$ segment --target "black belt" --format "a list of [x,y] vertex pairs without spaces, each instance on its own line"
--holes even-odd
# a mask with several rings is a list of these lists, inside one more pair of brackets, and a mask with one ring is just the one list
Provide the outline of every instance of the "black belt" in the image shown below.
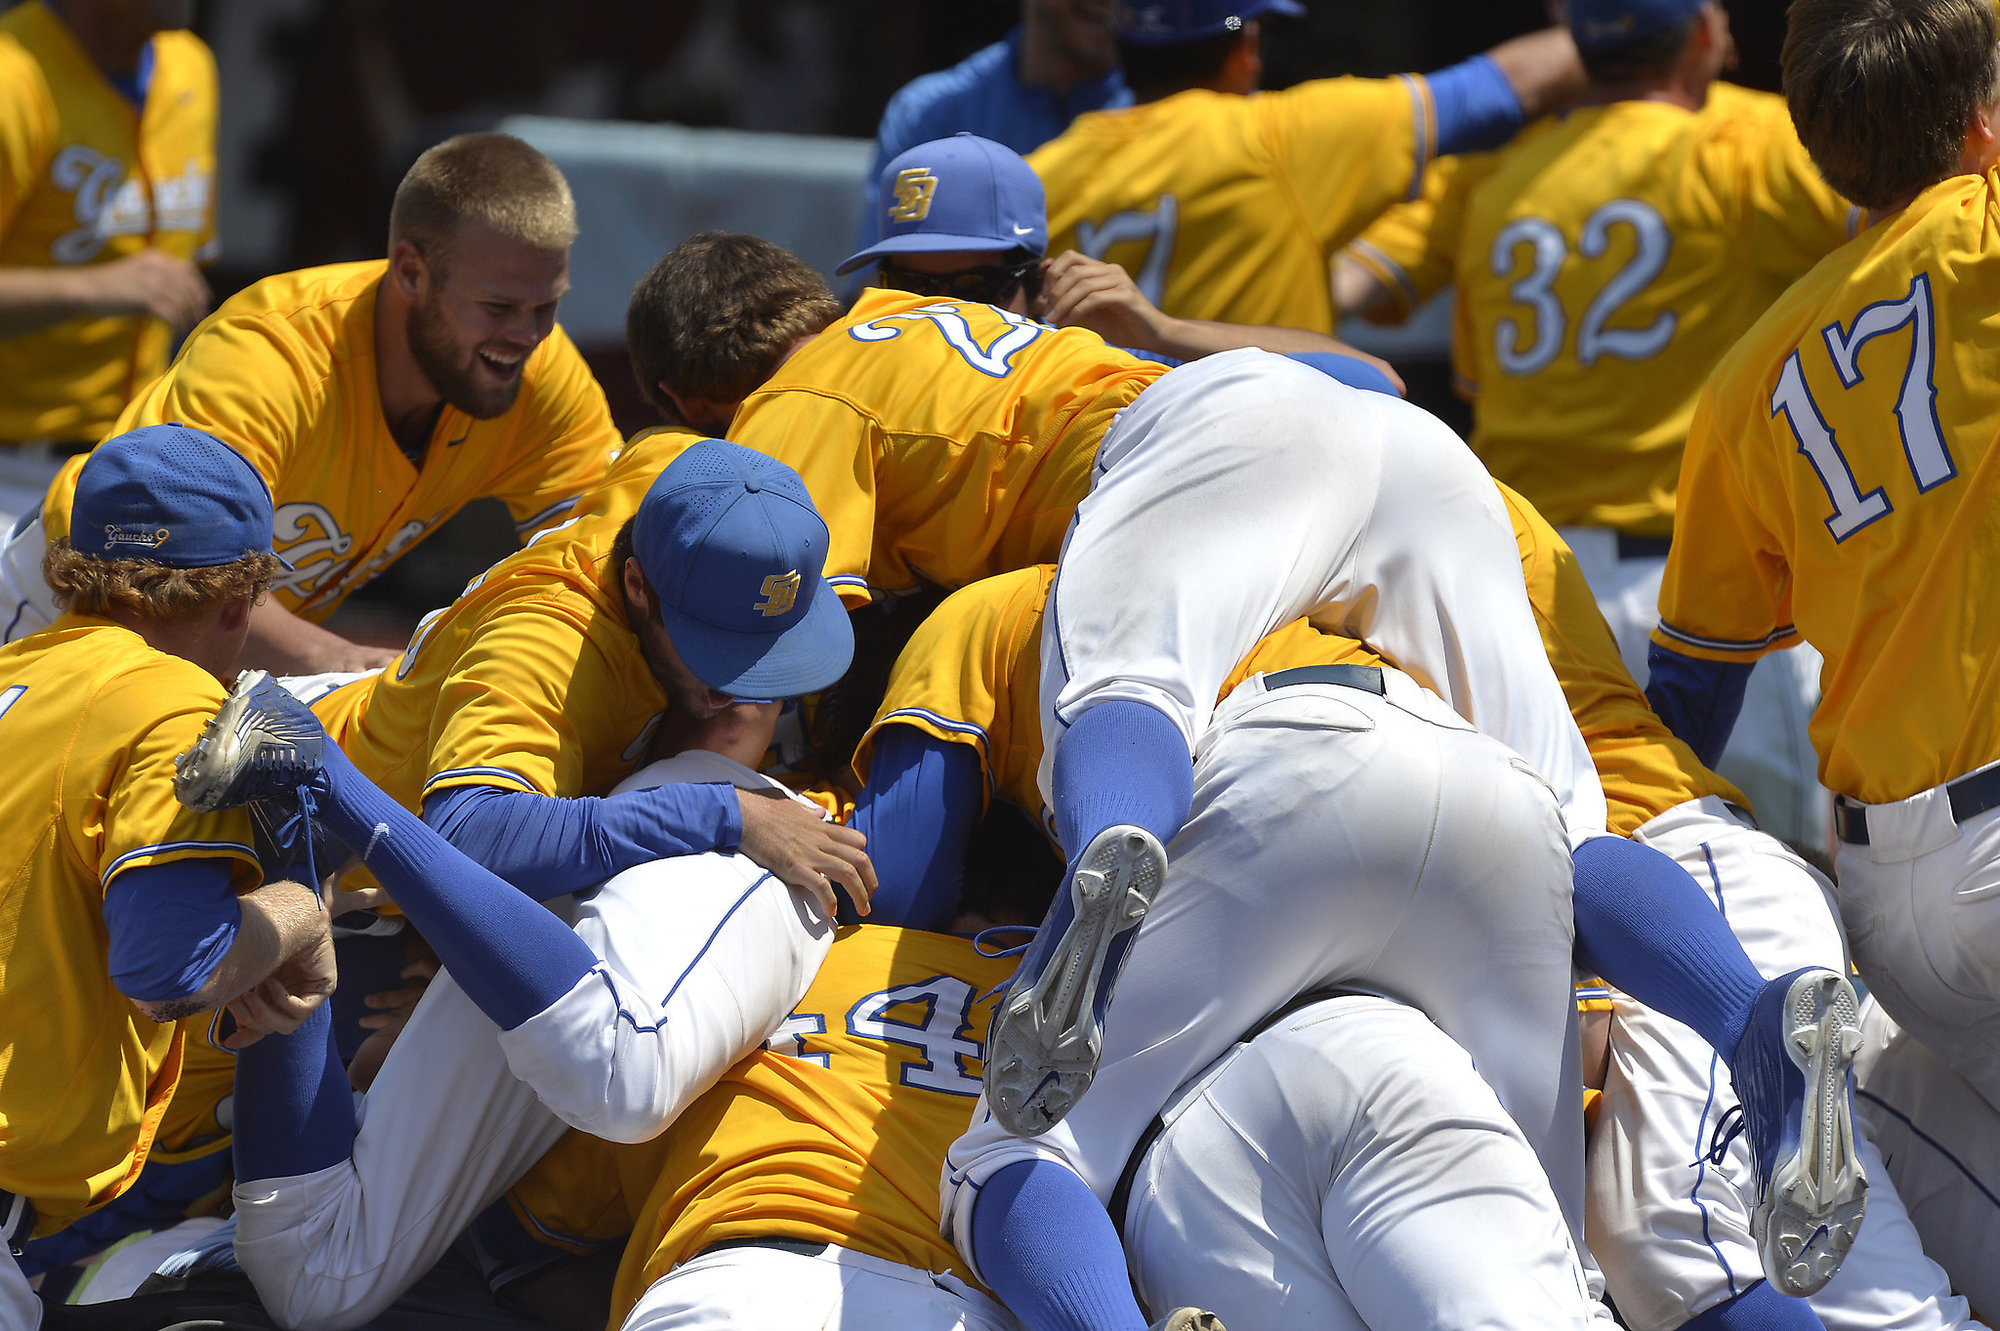
[[36,1217],[32,1203],[23,1195],[0,1191],[0,1242],[4,1242],[12,1253],[19,1256],[23,1242],[33,1233]]
[[[1954,823],[1961,824],[1978,814],[2000,805],[2000,765],[1947,783],[1947,798]],[[1853,803],[1843,796],[1836,798],[1834,809],[1835,831],[1840,840],[1852,845],[1869,845],[1870,840],[1865,806]]]
[[[1144,1157],[1166,1128],[1164,1116],[1156,1114],[1138,1139],[1117,1182],[1108,1205],[1110,1216],[1121,1237],[1131,1190]],[[1300,995],[1268,1016],[1238,1039],[1235,1044],[1246,1044],[1304,1008],[1329,999],[1354,995],[1355,991],[1329,986]],[[1318,670],[1357,669],[1373,669],[1364,666],[1303,667],[1298,671],[1278,672],[1282,674],[1305,673]],[[1321,681],[1291,681],[1296,682],[1325,682]]]
[[1266,690],[1301,684],[1328,684],[1355,688],[1381,696],[1385,695],[1386,689],[1382,668],[1342,663],[1294,668],[1266,674],[1264,678]]
[[757,1248],[771,1249],[808,1257],[818,1257],[828,1249],[830,1243],[773,1237],[744,1237],[724,1240],[708,1245],[686,1260],[691,1261],[709,1254],[734,1249]]
[[1616,535],[1617,557],[1621,560],[1628,560],[1666,557],[1670,552],[1671,536],[1637,536],[1618,531]]

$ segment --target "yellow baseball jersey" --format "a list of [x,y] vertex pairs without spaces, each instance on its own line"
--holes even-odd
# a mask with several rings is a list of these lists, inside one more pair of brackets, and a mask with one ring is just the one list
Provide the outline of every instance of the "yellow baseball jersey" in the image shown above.
[[[979,755],[988,797],[1004,798],[1028,814],[1055,840],[1053,820],[1042,802],[1036,778],[1043,746],[1040,722],[1040,639],[1046,599],[1056,571],[1052,565],[1040,565],[982,580],[947,597],[916,630],[893,666],[883,700],[853,759],[856,772],[865,785],[874,741],[886,725],[912,725],[943,742],[968,745]],[[1273,632],[1257,644],[1226,680],[1218,696],[1226,695],[1251,674],[1335,662],[1378,664],[1383,659],[1357,641],[1319,632],[1302,620]]]
[[1472,447],[1496,477],[1520,491],[1553,523],[1612,527],[1638,536],[1671,534],[1681,451],[1699,391],[1722,354],[1794,280],[1853,235],[1860,213],[1825,185],[1798,141],[1782,98],[1716,83],[1699,112],[1654,101],[1625,100],[1539,121],[1499,152],[1458,162],[1439,189],[1430,226],[1419,232],[1419,207],[1385,218],[1348,251],[1409,300],[1450,279],[1457,285],[1453,356],[1460,387],[1475,403]]
[[[374,319],[376,292],[385,260],[308,269],[269,277],[233,297],[192,332],[172,366],[127,408],[115,426],[119,432],[172,420],[211,432],[244,454],[273,491],[275,548],[295,566],[274,580],[271,596],[286,608],[317,622],[472,499],[493,495],[506,503],[523,538],[569,515],[577,496],[600,479],[620,441],[601,390],[560,326],[528,357],[516,404],[497,419],[475,420],[448,404],[441,412],[419,470],[401,453],[382,413],[375,366]],[[66,536],[75,481],[84,459],[70,461],[52,484],[43,514],[50,539]]]
[[[213,238],[217,78],[213,56],[200,39],[185,31],[161,31],[151,39],[153,69],[142,108],[114,87],[80,47],[66,25],[39,0],[29,0],[0,16],[0,268],[73,267],[111,262],[150,247],[183,259],[203,258]],[[137,316],[83,316],[0,342],[0,443],[46,439],[90,444],[105,436],[127,402],[166,366],[170,329],[159,320]]]
[[0,898],[0,1188],[29,1197],[39,1214],[37,1233],[50,1233],[123,1192],[142,1168],[171,1102],[183,1066],[185,1023],[158,1024],[142,1016],[110,979],[103,901],[108,882],[129,868],[195,858],[234,860],[239,892],[261,881],[247,812],[194,814],[173,795],[174,757],[188,750],[225,700],[222,686],[197,665],[151,649],[136,633],[107,621],[65,614],[48,629],[0,650],[0,729],[15,760],[0,790],[0,855],[6,858]]
[[826,578],[850,602],[929,583],[953,589],[997,573],[1055,560],[1075,508],[1088,491],[1097,448],[1114,415],[1166,369],[1113,348],[1085,329],[1058,330],[986,305],[870,288],[843,318],[809,341],[740,406],[727,437],[786,463],[800,474],[831,533]]
[[552,532],[483,573],[449,606],[424,617],[401,656],[350,702],[341,702],[342,749],[382,790],[414,812],[432,790],[475,783],[562,797],[603,795],[638,767],[667,702],[627,621],[618,569],[611,566],[611,549],[625,517],[603,512]]
[[1747,809],[1747,801],[1735,787],[1703,766],[1687,746],[1672,735],[1654,713],[1623,663],[1614,638],[1575,557],[1554,529],[1520,494],[1500,486],[1516,536],[1531,607],[1547,654],[1605,791],[1608,831],[1627,836],[1649,820],[1681,804],[1712,794]]
[[1154,303],[1171,316],[1332,331],[1335,321],[1329,278],[1331,257],[1384,208],[1415,193],[1435,146],[1435,116],[1428,82],[1419,76],[1384,79],[1331,78],[1246,97],[1195,88],[1135,107],[1087,113],[1027,158],[1046,187],[1051,255],[1071,248],[1121,265]]
[[1951,177],[1825,260],[1792,288],[1723,359],[1698,408],[1681,477],[1687,501],[1662,590],[1658,643],[1690,657],[1743,663],[1803,638],[1823,652],[1822,699],[1809,728],[1824,786],[1867,804],[1903,800],[2000,758],[2000,622],[1983,612],[1980,576],[2000,550],[2000,452],[1992,444],[2000,425],[2000,313],[1983,278],[2000,276],[2000,175]]

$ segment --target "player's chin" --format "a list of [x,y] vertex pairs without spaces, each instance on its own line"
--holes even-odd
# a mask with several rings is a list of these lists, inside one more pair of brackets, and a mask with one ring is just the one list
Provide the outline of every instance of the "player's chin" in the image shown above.
[[453,404],[477,419],[490,419],[503,414],[514,405],[522,385],[525,359],[506,363],[481,351],[475,353],[462,379],[460,396]]

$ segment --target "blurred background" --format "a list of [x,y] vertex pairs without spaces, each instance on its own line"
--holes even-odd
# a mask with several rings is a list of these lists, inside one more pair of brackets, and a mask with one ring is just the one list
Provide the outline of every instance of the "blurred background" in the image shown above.
[[[582,233],[572,255],[574,290],[560,316],[594,367],[626,432],[654,423],[632,384],[621,341],[625,292],[650,262],[689,233],[712,225],[759,232],[829,269],[853,247],[861,187],[882,107],[902,84],[994,42],[1019,21],[1020,0],[199,0],[194,27],[216,52],[221,82],[218,201],[221,255],[209,275],[218,300],[270,272],[381,255],[392,189],[421,150],[455,133],[500,127],[527,137],[562,166],[577,192]],[[1266,87],[1341,74],[1381,75],[1438,68],[1547,22],[1544,0],[1310,0],[1307,17],[1266,23]],[[475,505],[349,602],[332,628],[378,641],[400,642],[419,613],[451,599],[468,578],[514,545],[511,527],[496,505]],[[1396,361],[1417,400],[1464,430],[1470,417],[1449,391],[1444,307],[1392,338],[1358,328],[1351,336]],[[1742,59],[1736,81],[1775,90],[1784,11],[1780,0],[1741,0],[1729,8]],[[797,172],[795,187],[769,189],[771,170]],[[761,183],[742,185],[741,163],[759,161]]]

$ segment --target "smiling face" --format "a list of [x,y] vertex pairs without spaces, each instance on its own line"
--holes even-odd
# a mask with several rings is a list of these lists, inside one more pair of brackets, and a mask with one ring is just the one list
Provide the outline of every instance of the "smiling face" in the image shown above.
[[429,263],[405,241],[391,260],[423,266],[407,316],[407,341],[419,368],[446,402],[478,420],[505,414],[518,396],[525,360],[553,329],[559,300],[569,287],[567,249],[547,250],[503,235],[477,221],[464,223],[444,254]]

